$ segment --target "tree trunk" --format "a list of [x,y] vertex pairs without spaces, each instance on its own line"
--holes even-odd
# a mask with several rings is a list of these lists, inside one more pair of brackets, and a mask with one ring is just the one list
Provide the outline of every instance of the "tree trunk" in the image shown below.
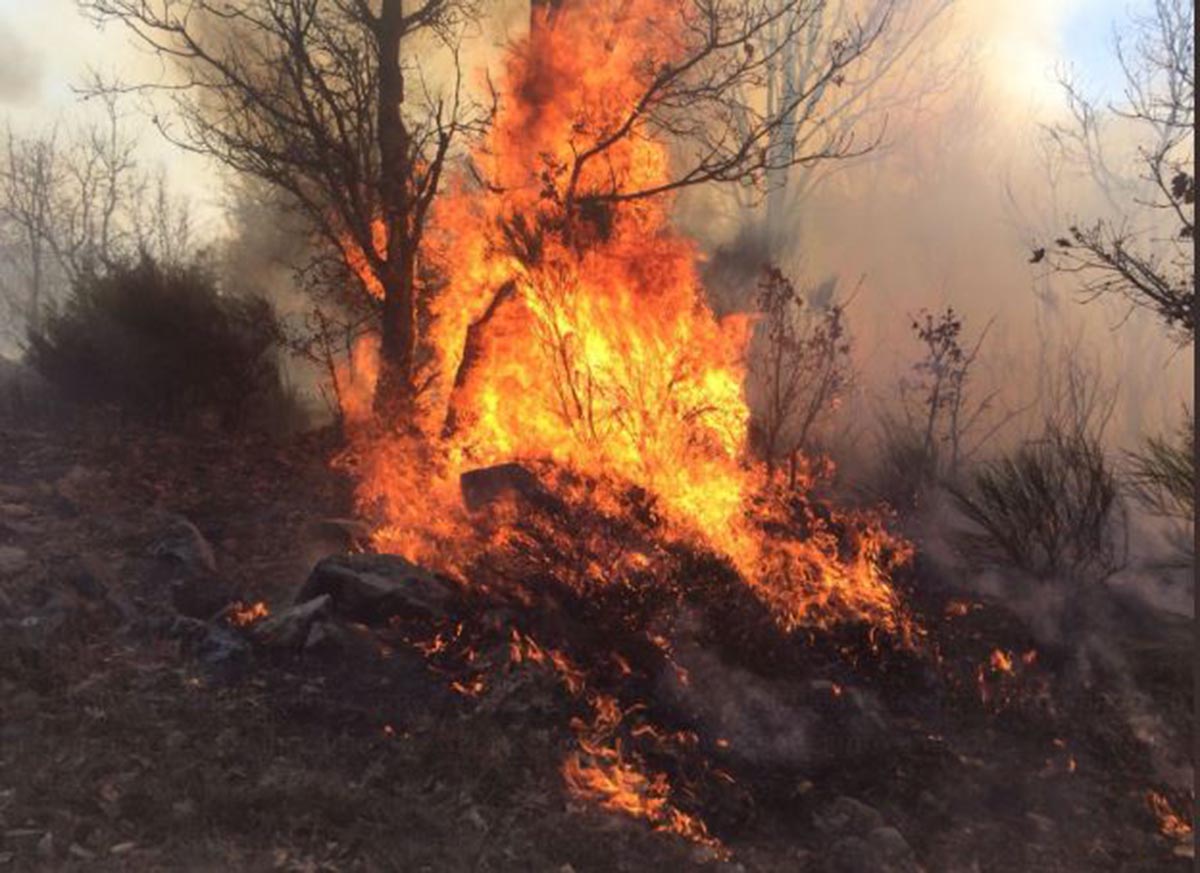
[[414,389],[414,350],[416,339],[416,259],[410,190],[410,143],[402,112],[405,95],[405,83],[400,57],[403,17],[403,0],[384,0],[378,20],[377,35],[379,81],[377,137],[380,155],[380,206],[387,229],[387,258],[380,271],[380,280],[384,290],[379,375],[374,402],[375,412],[391,424],[399,424],[410,418]]

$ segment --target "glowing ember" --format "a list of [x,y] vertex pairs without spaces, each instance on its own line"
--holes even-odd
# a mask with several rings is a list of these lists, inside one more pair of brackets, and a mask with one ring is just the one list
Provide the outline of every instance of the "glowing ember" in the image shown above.
[[1171,839],[1184,840],[1189,839],[1193,834],[1193,825],[1175,812],[1167,798],[1156,791],[1150,790],[1146,795],[1147,806],[1157,819],[1160,832]]
[[990,659],[990,663],[993,669],[999,672],[1011,674],[1013,671],[1013,660],[1011,655],[1001,650],[994,650],[991,655]]
[[227,619],[230,624],[241,627],[247,627],[269,616],[269,610],[265,602],[259,601],[249,605],[238,600],[231,608],[227,615]]

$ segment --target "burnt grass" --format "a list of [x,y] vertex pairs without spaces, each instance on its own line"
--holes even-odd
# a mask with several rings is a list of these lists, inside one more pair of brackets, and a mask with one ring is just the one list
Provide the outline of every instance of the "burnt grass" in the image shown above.
[[[329,466],[338,444],[328,433],[285,441],[170,435],[100,421],[66,428],[0,427],[0,684],[0,869],[218,870],[853,870],[823,821],[839,796],[872,806],[912,849],[903,869],[938,871],[1186,870],[1192,865],[1178,842],[1162,837],[1145,797],[1154,788],[1190,817],[1189,801],[1164,782],[1157,763],[1173,755],[1190,761],[1191,633],[1187,623],[1130,611],[1110,641],[1162,724],[1153,749],[1135,734],[1125,685],[1100,670],[1081,680],[1071,649],[1039,646],[1005,604],[963,594],[920,559],[896,581],[925,637],[916,653],[853,626],[830,632],[781,636],[730,568],[715,556],[655,539],[653,510],[633,494],[630,512],[615,520],[557,504],[541,506],[522,520],[518,547],[481,558],[445,623],[402,618],[358,634],[334,653],[252,650],[229,670],[216,671],[175,627],[179,607],[146,556],[168,513],[188,518],[214,547],[224,596],[286,608],[317,559],[346,547],[313,523],[351,513],[350,484]],[[730,853],[724,856],[567,794],[560,768],[577,741],[569,723],[588,709],[550,670],[513,670],[500,664],[514,630],[571,657],[593,688],[633,710],[620,738],[646,765],[671,777],[677,807],[704,820]],[[591,569],[621,561],[611,543],[650,556],[620,587],[588,588]],[[770,745],[796,713],[805,716],[805,747],[789,757]],[[742,720],[729,715],[748,687],[778,701]],[[665,683],[673,659],[699,680],[696,692]],[[434,658],[413,647],[453,630],[456,643]],[[638,726],[693,735],[686,743],[645,739]],[[997,648],[1018,660],[1012,674],[988,666]],[[477,675],[485,682],[478,696],[452,690]],[[674,643],[673,653],[648,642],[648,630]],[[856,732],[865,710],[877,713],[867,733]]]

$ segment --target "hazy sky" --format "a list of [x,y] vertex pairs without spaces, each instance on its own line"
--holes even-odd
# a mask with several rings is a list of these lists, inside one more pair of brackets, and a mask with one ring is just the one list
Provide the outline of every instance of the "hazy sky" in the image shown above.
[[[76,99],[70,89],[92,67],[108,73],[124,71],[127,77],[156,68],[154,60],[133,49],[118,28],[101,32],[76,12],[74,0],[0,0],[0,115],[11,117],[18,124],[39,124],[71,109]],[[1026,7],[1025,14],[1005,16],[1007,23],[997,28],[994,50],[1010,59],[1009,68],[1024,81],[1051,83],[1054,65],[1064,59],[1075,66],[1087,82],[1100,91],[1118,86],[1120,76],[1112,57],[1111,45],[1114,24],[1123,20],[1130,6],[1146,5],[1147,0],[958,0],[964,9],[1002,4],[1012,11]],[[205,187],[196,182],[197,192]]]

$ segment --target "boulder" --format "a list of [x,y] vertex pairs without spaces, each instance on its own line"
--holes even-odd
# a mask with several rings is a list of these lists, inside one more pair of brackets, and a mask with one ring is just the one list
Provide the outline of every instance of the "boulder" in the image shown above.
[[301,589],[296,599],[297,603],[303,603],[324,595],[330,596],[334,613],[350,620],[367,624],[383,623],[393,616],[400,615],[427,618],[445,618],[448,614],[456,595],[449,584],[440,580],[424,569],[399,556],[389,555],[352,554],[327,557],[319,562]]
[[545,490],[535,475],[519,463],[506,463],[469,471],[460,475],[460,486],[464,504],[469,511],[476,511],[504,497],[515,497],[535,499],[545,494]]
[[895,827],[883,826],[871,830],[867,837],[868,842],[886,862],[894,866],[902,866],[913,860],[913,851],[903,836]]
[[867,840],[857,836],[847,836],[839,839],[830,848],[825,859],[824,869],[830,873],[882,873],[886,868],[884,861],[878,852]]

